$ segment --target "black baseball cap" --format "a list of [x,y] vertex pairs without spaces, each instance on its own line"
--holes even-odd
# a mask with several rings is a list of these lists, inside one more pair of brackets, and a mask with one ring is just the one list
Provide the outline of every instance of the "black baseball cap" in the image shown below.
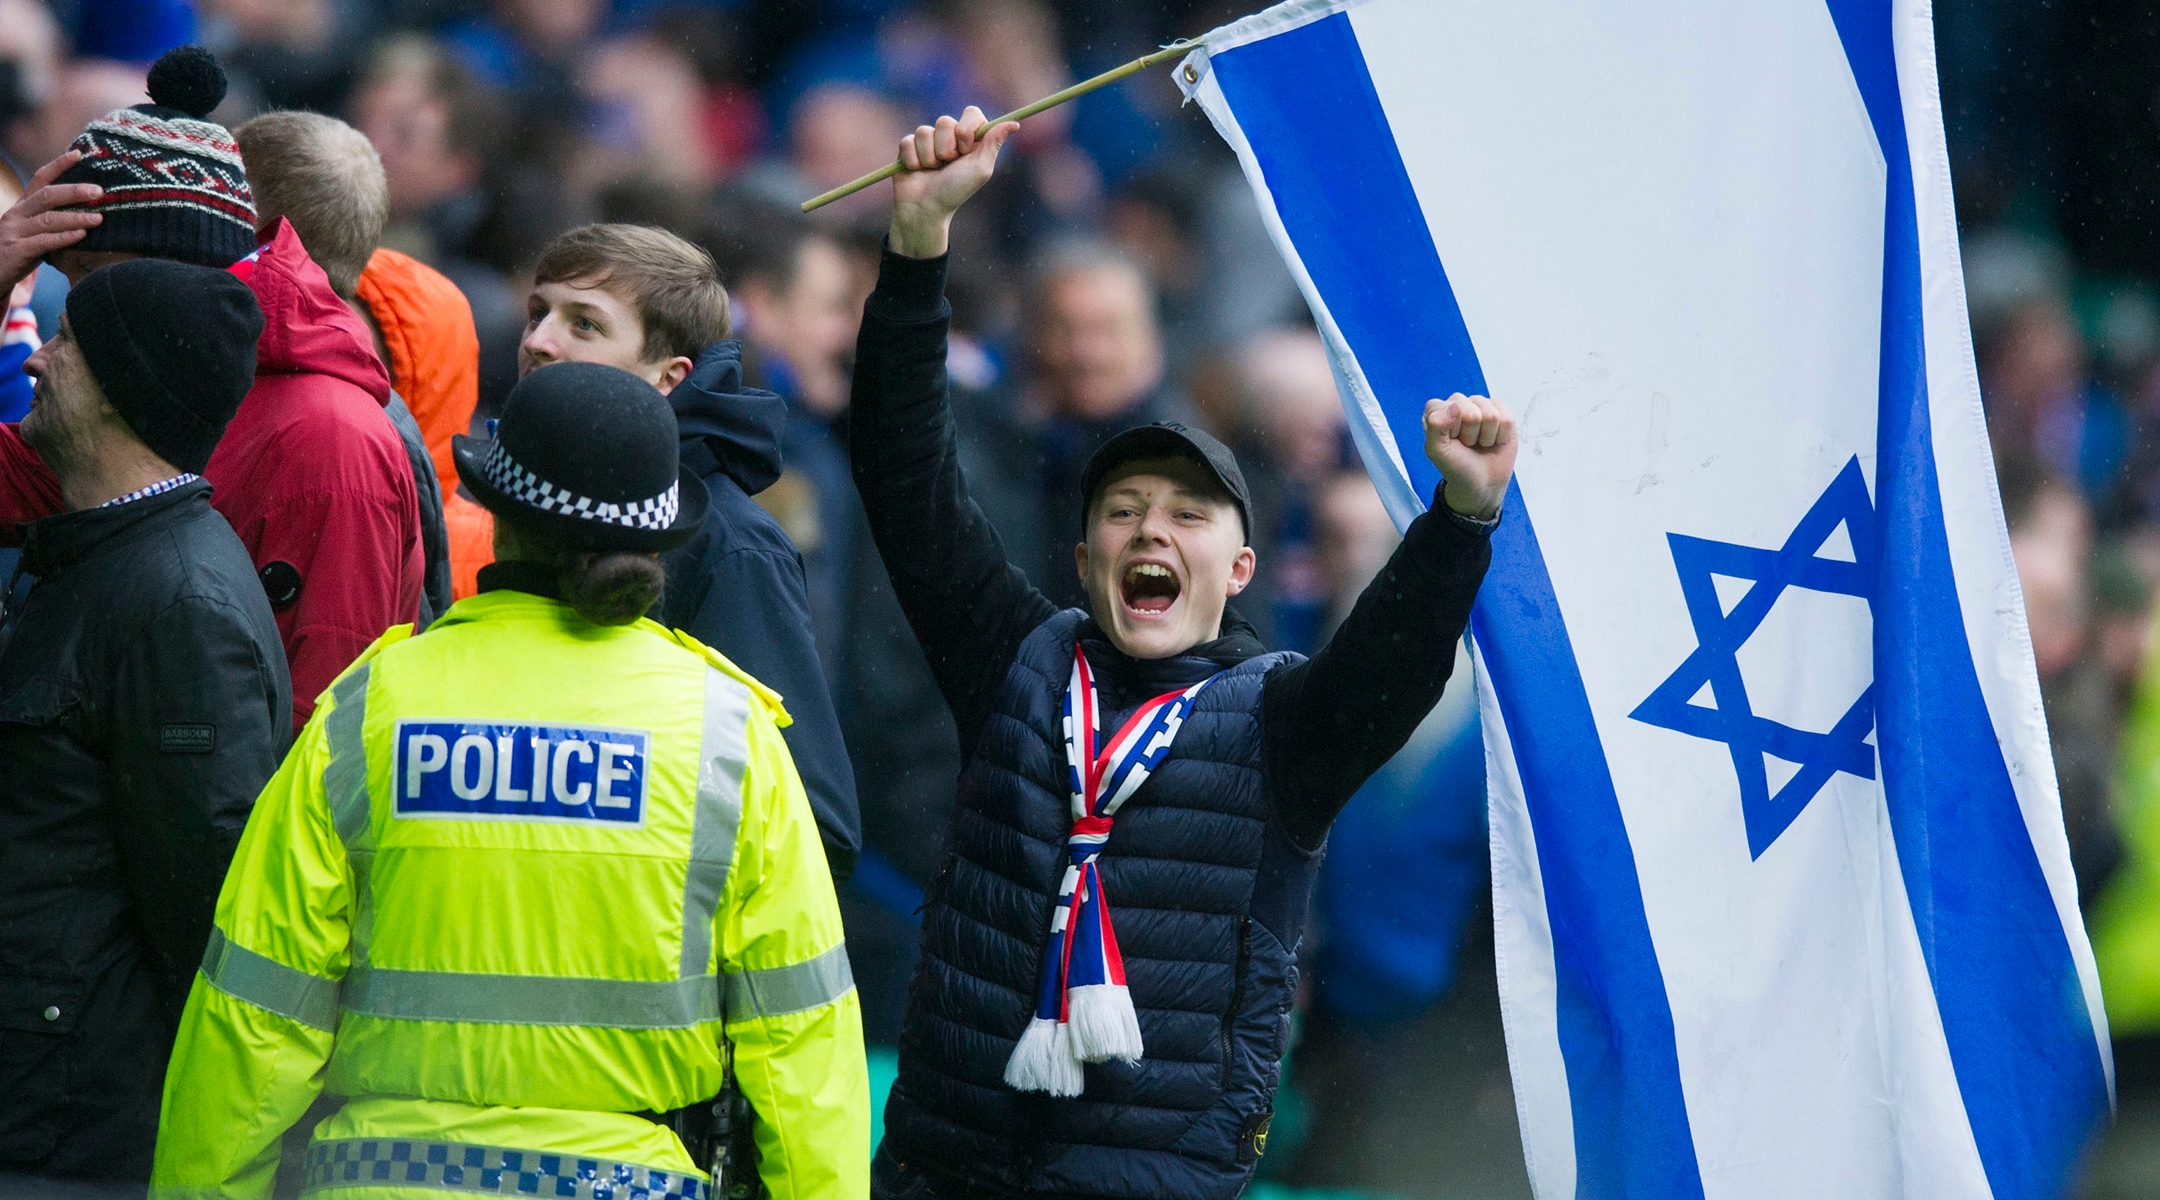
[[1081,474],[1082,522],[1083,532],[1101,483],[1118,468],[1130,462],[1172,458],[1186,459],[1203,467],[1238,507],[1245,538],[1249,543],[1251,528],[1251,502],[1248,486],[1231,450],[1210,434],[1174,421],[1163,421],[1125,431],[1106,441],[1090,458]]

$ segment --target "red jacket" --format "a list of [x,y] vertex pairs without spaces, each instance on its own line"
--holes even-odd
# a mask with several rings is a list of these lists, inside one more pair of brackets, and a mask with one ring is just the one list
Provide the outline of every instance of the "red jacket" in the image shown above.
[[[275,235],[253,256],[232,268],[252,287],[265,315],[254,386],[233,417],[203,473],[213,486],[213,505],[234,528],[272,592],[273,609],[291,675],[295,727],[305,724],[321,691],[386,628],[416,619],[424,569],[417,496],[402,442],[382,410],[391,387],[365,325],[335,293],[287,223],[281,221]],[[63,511],[58,481],[21,440],[14,426],[0,426],[0,523],[18,524]],[[275,588],[298,577],[297,594],[282,604]]]

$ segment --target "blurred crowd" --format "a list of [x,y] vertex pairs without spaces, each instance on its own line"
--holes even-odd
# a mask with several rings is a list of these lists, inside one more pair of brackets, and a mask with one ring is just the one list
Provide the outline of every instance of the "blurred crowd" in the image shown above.
[[[58,155],[94,117],[143,100],[148,62],[189,41],[214,49],[234,85],[212,118],[229,129],[268,109],[303,108],[342,117],[374,144],[387,178],[390,218],[381,243],[434,266],[465,294],[479,335],[479,428],[515,383],[535,260],[557,234],[595,220],[662,226],[710,252],[727,287],[748,381],[789,399],[781,478],[757,497],[802,551],[813,631],[860,791],[866,851],[842,897],[871,1042],[896,1041],[924,883],[931,877],[960,756],[949,721],[870,541],[846,462],[850,356],[876,270],[889,190],[876,187],[802,218],[797,203],[887,163],[906,129],[969,104],[1004,112],[1164,43],[1245,15],[1249,0],[0,0],[0,148],[25,174]],[[952,373],[968,477],[1014,559],[1062,602],[1079,602],[1069,537],[1081,464],[1111,432],[1167,417],[1207,427],[1236,449],[1254,484],[1259,583],[1237,606],[1273,649],[1313,651],[1386,558],[1396,536],[1350,446],[1329,360],[1228,151],[1164,75],[1147,75],[1029,121],[989,190],[962,212],[954,232]],[[2152,655],[2151,600],[2160,572],[2160,292],[2160,233],[2144,178],[2160,160],[2149,68],[2160,41],[2148,15],[2095,42],[2109,4],[1956,0],[1936,8],[1980,377],[2084,901],[2095,906],[2135,852],[2136,764],[2119,751]],[[1490,988],[1490,951],[1475,917],[1485,869],[1482,754],[1472,705],[1445,702],[1394,765],[1373,779],[1339,824],[1323,889],[1304,1078],[1322,1120],[1344,1131],[1297,1164],[1298,1121],[1279,1123],[1289,1173],[1324,1183],[1375,1182],[1351,1148],[1380,1096],[1432,1062],[1394,1057],[1388,1038],[1437,1010],[1463,964]],[[1450,1025],[1480,1071],[1498,1067],[1494,1015]],[[1504,1090],[1462,1101],[1513,1152]],[[50,339],[63,288],[40,286],[32,311]],[[2133,68],[2138,87],[2102,86]]]
[[[853,764],[866,847],[841,897],[872,1045],[896,1042],[924,887],[935,867],[960,755],[949,717],[890,589],[849,478],[846,428],[855,333],[876,272],[890,189],[873,189],[803,218],[798,202],[889,162],[899,136],[929,115],[973,105],[1004,112],[1164,43],[1242,16],[1246,6],[1221,0],[795,0],[680,4],[658,0],[0,0],[0,146],[24,175],[54,157],[95,117],[143,100],[149,61],[187,41],[213,49],[232,84],[210,119],[233,129],[262,112],[296,107],[338,116],[363,133],[382,159],[390,210],[381,244],[435,267],[465,294],[479,339],[478,433],[516,383],[536,260],[558,234],[593,221],[662,226],[709,252],[721,270],[748,381],[789,399],[781,478],[758,495],[802,553],[815,641]],[[1081,601],[1070,552],[1081,465],[1115,431],[1169,417],[1211,429],[1237,450],[1254,488],[1260,584],[1237,604],[1271,647],[1311,652],[1389,556],[1397,535],[1351,450],[1328,359],[1292,280],[1272,250],[1234,158],[1165,76],[1148,76],[1029,121],[989,190],[962,213],[954,233],[952,374],[969,479],[1014,559],[1064,603]],[[1382,1029],[1425,1012],[1448,990],[1484,877],[1482,754],[1470,692],[1456,688],[1395,765],[1375,778],[1341,823],[1322,905],[1343,936],[1325,940],[1308,1006],[1318,1018]],[[49,339],[66,289],[48,267],[30,308]],[[1271,1167],[1294,1157],[1299,1121],[1283,1121]],[[1335,1072],[1352,1081],[1378,1072],[1370,1047]],[[458,497],[446,494],[455,556]]]

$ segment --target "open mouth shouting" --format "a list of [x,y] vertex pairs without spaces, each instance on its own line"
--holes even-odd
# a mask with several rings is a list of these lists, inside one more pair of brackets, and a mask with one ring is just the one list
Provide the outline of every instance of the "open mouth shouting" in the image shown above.
[[1164,564],[1152,562],[1137,562],[1128,566],[1120,583],[1121,600],[1128,613],[1140,618],[1158,618],[1168,613],[1181,594],[1182,586],[1174,572]]

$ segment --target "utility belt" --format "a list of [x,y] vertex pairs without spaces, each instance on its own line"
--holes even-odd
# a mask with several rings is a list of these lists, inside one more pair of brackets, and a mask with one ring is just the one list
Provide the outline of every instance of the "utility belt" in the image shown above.
[[642,1112],[630,1114],[667,1127],[681,1139],[691,1159],[709,1178],[681,1171],[575,1153],[404,1136],[341,1137],[314,1141],[307,1147],[300,1183],[302,1200],[330,1199],[329,1192],[352,1187],[563,1197],[584,1200],[767,1200],[758,1168],[753,1111],[728,1072],[719,1096],[666,1113]]
[[713,1099],[663,1113],[642,1112],[635,1114],[668,1128],[676,1134],[695,1163],[705,1170],[711,1179],[710,1194],[717,1200],[766,1200],[755,1140],[755,1113],[738,1086],[731,1067],[725,1072],[722,1090]]

